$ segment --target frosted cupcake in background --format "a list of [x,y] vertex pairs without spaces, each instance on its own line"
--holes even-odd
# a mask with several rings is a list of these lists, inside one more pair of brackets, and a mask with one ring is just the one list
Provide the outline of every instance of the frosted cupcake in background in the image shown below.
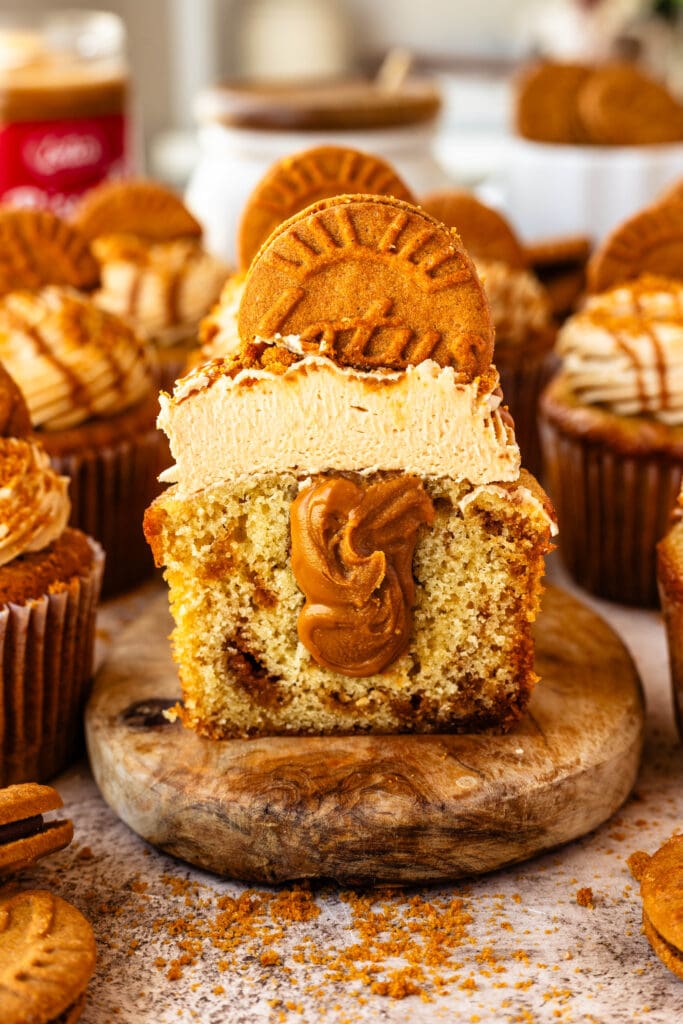
[[158,385],[153,351],[120,319],[99,309],[91,299],[100,274],[86,239],[77,230],[49,212],[31,210],[1,210],[0,219],[0,357],[24,392],[32,424],[58,473],[71,477],[71,523],[100,541],[110,556],[104,587],[108,594],[133,585],[153,571],[140,526],[145,505],[158,491],[157,475],[166,457],[164,440],[155,427]]
[[657,546],[657,570],[659,594],[666,629],[674,707],[679,733],[683,740],[683,491],[678,496],[677,503],[672,516],[671,528]]
[[229,267],[203,247],[201,227],[176,195],[156,183],[143,181],[108,182],[88,193],[75,213],[74,220],[81,232],[89,239],[101,269],[101,284],[94,299],[106,311],[129,319],[135,330],[157,349],[160,387],[170,388],[183,371],[189,352],[196,348],[199,323],[215,302],[229,273]]
[[0,364],[0,672],[3,714],[0,718],[0,786],[22,781],[48,779],[81,753],[81,715],[92,670],[96,608],[105,558],[99,545],[79,531],[66,527],[70,514],[67,478],[56,473],[40,443],[31,436],[29,412],[14,381]]
[[455,190],[428,195],[420,203],[426,211],[450,227],[455,228],[474,260],[490,303],[496,336],[494,357],[506,402],[513,417],[524,466],[537,476],[541,476],[541,455],[537,424],[538,397],[556,367],[552,352],[556,331],[550,301],[542,284],[528,268],[525,250],[510,225],[500,213],[482,203],[470,193]]
[[560,547],[566,566],[580,584],[599,596],[631,604],[654,605],[657,600],[655,545],[665,532],[683,473],[683,282],[646,274],[591,297],[583,310],[566,322],[559,335],[557,349],[563,367],[541,398],[541,425],[548,488],[557,509],[561,527]]

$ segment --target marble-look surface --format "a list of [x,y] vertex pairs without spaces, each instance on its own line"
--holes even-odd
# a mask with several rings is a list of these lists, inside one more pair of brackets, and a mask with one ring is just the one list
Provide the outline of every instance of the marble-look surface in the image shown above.
[[[20,876],[21,887],[49,887],[77,905],[94,923],[98,944],[98,965],[82,1020],[86,1024],[164,1024],[199,1021],[214,1024],[303,1021],[358,1022],[575,1022],[672,1024],[683,1019],[683,985],[658,962],[640,931],[641,905],[625,860],[636,849],[654,850],[683,825],[683,750],[675,737],[664,632],[660,616],[592,601],[579,594],[607,618],[632,650],[642,676],[647,696],[647,737],[641,774],[634,795],[612,820],[592,834],[550,854],[468,883],[420,891],[419,896],[438,905],[461,896],[460,929],[455,935],[452,920],[441,944],[454,947],[451,966],[424,968],[423,994],[397,999],[372,993],[359,950],[355,981],[346,967],[335,981],[330,954],[359,940],[351,925],[352,906],[334,890],[322,887],[312,892],[319,915],[306,921],[272,921],[226,953],[216,929],[217,899],[242,894],[247,887],[210,877],[156,852],[119,822],[101,799],[84,763],[56,780],[76,829],[75,845]],[[101,614],[100,640],[103,651],[122,623],[134,617],[156,589],[154,585],[109,606]],[[409,918],[416,891],[383,897],[384,908],[394,925]],[[419,965],[421,935],[411,932],[403,948]],[[578,904],[577,890],[592,888],[594,909]],[[568,586],[556,564],[550,569],[553,582]],[[193,921],[194,939],[188,943],[182,920]],[[274,964],[261,963],[261,953],[273,951]],[[388,962],[380,979],[403,963]]]

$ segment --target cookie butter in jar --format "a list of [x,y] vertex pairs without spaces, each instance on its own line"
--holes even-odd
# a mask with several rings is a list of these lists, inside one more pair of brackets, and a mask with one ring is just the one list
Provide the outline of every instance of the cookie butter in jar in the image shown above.
[[48,208],[65,215],[83,192],[107,178],[124,175],[131,170],[127,108],[128,76],[125,58],[125,31],[122,21],[112,13],[74,10],[37,17],[14,15],[0,17],[0,201],[11,205]]
[[261,178],[275,162],[293,153],[328,144],[345,146],[386,159],[416,195],[448,186],[449,180],[434,158],[432,149],[441,102],[437,87],[429,79],[410,76],[390,89],[378,81],[360,78],[311,82],[227,83],[209,89],[198,98],[200,159],[189,184],[186,201],[204,227],[209,247],[234,264],[237,226],[245,201]]

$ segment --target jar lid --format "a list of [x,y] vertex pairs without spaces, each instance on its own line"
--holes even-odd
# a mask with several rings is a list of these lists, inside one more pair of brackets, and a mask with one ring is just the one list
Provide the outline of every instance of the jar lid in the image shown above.
[[371,80],[359,78],[317,81],[243,82],[236,81],[219,84],[203,92],[196,103],[196,114],[199,121],[214,121],[229,126],[257,129],[313,131],[318,130],[348,130],[409,125],[432,120],[439,111],[442,101],[436,85],[429,79],[410,77],[394,89],[388,89]]

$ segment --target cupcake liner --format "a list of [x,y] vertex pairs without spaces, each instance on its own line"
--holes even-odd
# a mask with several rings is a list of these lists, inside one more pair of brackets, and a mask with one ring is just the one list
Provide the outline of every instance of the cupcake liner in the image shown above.
[[143,533],[142,522],[145,509],[161,491],[157,478],[169,453],[164,436],[155,428],[150,428],[136,438],[130,438],[102,447],[65,454],[51,454],[51,463],[58,472],[71,478],[69,492],[72,504],[70,525],[97,539],[108,555],[103,585],[103,596],[110,596],[135,586],[153,573],[153,560]]
[[2,701],[0,705],[0,787],[26,781],[41,781],[49,779],[78,757],[83,750],[82,713],[92,675],[96,612],[106,558],[101,547],[91,539],[93,562],[88,573],[72,579],[60,590],[20,604],[9,603],[0,608],[0,670],[2,682]]
[[658,601],[656,570],[656,545],[666,532],[683,473],[683,462],[660,454],[649,456],[622,455],[598,443],[562,434],[555,425],[542,418],[540,424],[547,487],[557,512],[559,527],[559,547],[567,569],[579,584],[594,594],[617,602],[647,607],[655,606]]
[[521,452],[523,466],[540,480],[543,468],[541,446],[538,425],[538,406],[540,394],[554,373],[558,365],[556,356],[551,351],[540,359],[530,360],[516,367],[497,366],[505,403],[508,407],[515,423],[515,436]]

